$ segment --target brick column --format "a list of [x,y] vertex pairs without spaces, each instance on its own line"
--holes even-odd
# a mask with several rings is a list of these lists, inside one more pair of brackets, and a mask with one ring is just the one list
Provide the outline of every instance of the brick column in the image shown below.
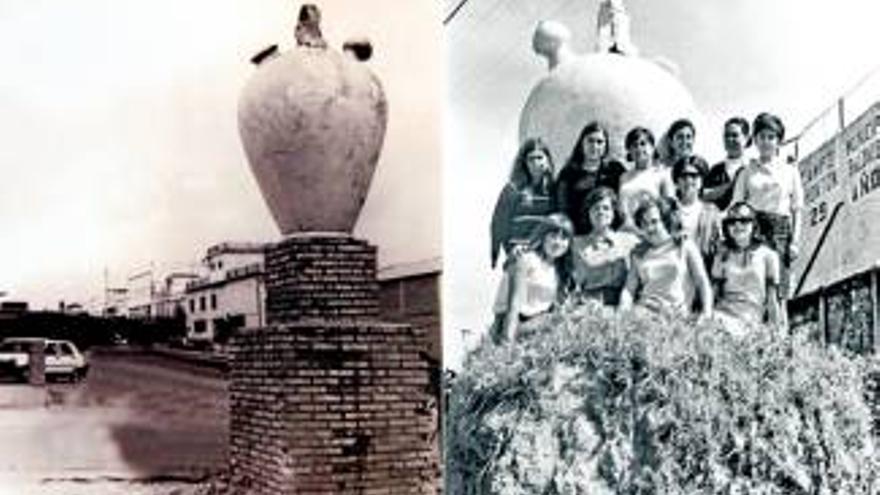
[[376,276],[377,249],[366,242],[346,236],[313,234],[291,237],[267,249],[265,258],[267,299],[266,306],[268,325],[306,318],[374,318],[378,316],[378,284]]
[[233,336],[230,387],[230,475],[235,491],[257,495],[304,494],[433,494],[437,492],[439,455],[437,451],[435,411],[430,410],[430,369],[422,355],[428,347],[424,329],[378,321],[378,285],[375,277],[376,248],[346,236],[313,235],[289,238],[266,251],[268,328],[242,330]]

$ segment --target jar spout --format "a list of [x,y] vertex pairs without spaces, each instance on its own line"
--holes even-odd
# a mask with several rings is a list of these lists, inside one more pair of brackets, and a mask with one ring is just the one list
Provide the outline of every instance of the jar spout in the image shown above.
[[279,52],[278,45],[273,44],[254,55],[250,60],[254,65],[259,65],[266,60],[273,57],[277,56]]
[[355,59],[361,62],[367,61],[371,58],[373,51],[372,44],[368,39],[362,38],[358,38],[354,39],[350,39],[343,44],[343,51],[348,54],[353,55]]

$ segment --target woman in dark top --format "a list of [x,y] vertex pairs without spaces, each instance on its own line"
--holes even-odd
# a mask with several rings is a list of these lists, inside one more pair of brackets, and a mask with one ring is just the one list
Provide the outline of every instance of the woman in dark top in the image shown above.
[[498,197],[491,222],[491,266],[495,267],[502,247],[508,257],[514,247],[525,243],[529,235],[527,223],[517,221],[517,218],[549,215],[553,208],[550,195],[552,185],[553,161],[547,144],[541,138],[528,138],[521,146],[514,161],[510,177]]
[[557,178],[554,197],[556,201],[556,209],[574,220],[575,235],[585,235],[589,233],[589,224],[581,213],[584,199],[589,192],[599,186],[607,187],[617,193],[619,189],[620,179],[626,169],[619,161],[609,159],[608,132],[596,121],[589,123],[583,128],[565,165]]

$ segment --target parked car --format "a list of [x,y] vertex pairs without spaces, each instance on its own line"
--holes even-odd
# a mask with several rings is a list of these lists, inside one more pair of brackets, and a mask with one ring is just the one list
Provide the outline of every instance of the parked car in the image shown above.
[[89,364],[86,358],[72,342],[65,340],[59,340],[34,337],[9,337],[0,342],[0,372],[22,379],[27,381],[30,368],[30,350],[41,342],[44,346],[45,374],[47,379],[65,377],[72,381],[78,381],[86,377],[89,369]]

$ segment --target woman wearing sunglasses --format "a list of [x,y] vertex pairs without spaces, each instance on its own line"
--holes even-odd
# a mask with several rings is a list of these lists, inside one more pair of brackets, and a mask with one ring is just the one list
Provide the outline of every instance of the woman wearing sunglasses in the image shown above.
[[711,274],[716,296],[715,315],[733,335],[745,336],[750,329],[764,322],[775,326],[779,323],[780,313],[778,293],[779,275],[779,259],[776,252],[762,243],[755,219],[755,211],[746,202],[738,202],[731,206],[723,223],[723,246],[713,262]]

